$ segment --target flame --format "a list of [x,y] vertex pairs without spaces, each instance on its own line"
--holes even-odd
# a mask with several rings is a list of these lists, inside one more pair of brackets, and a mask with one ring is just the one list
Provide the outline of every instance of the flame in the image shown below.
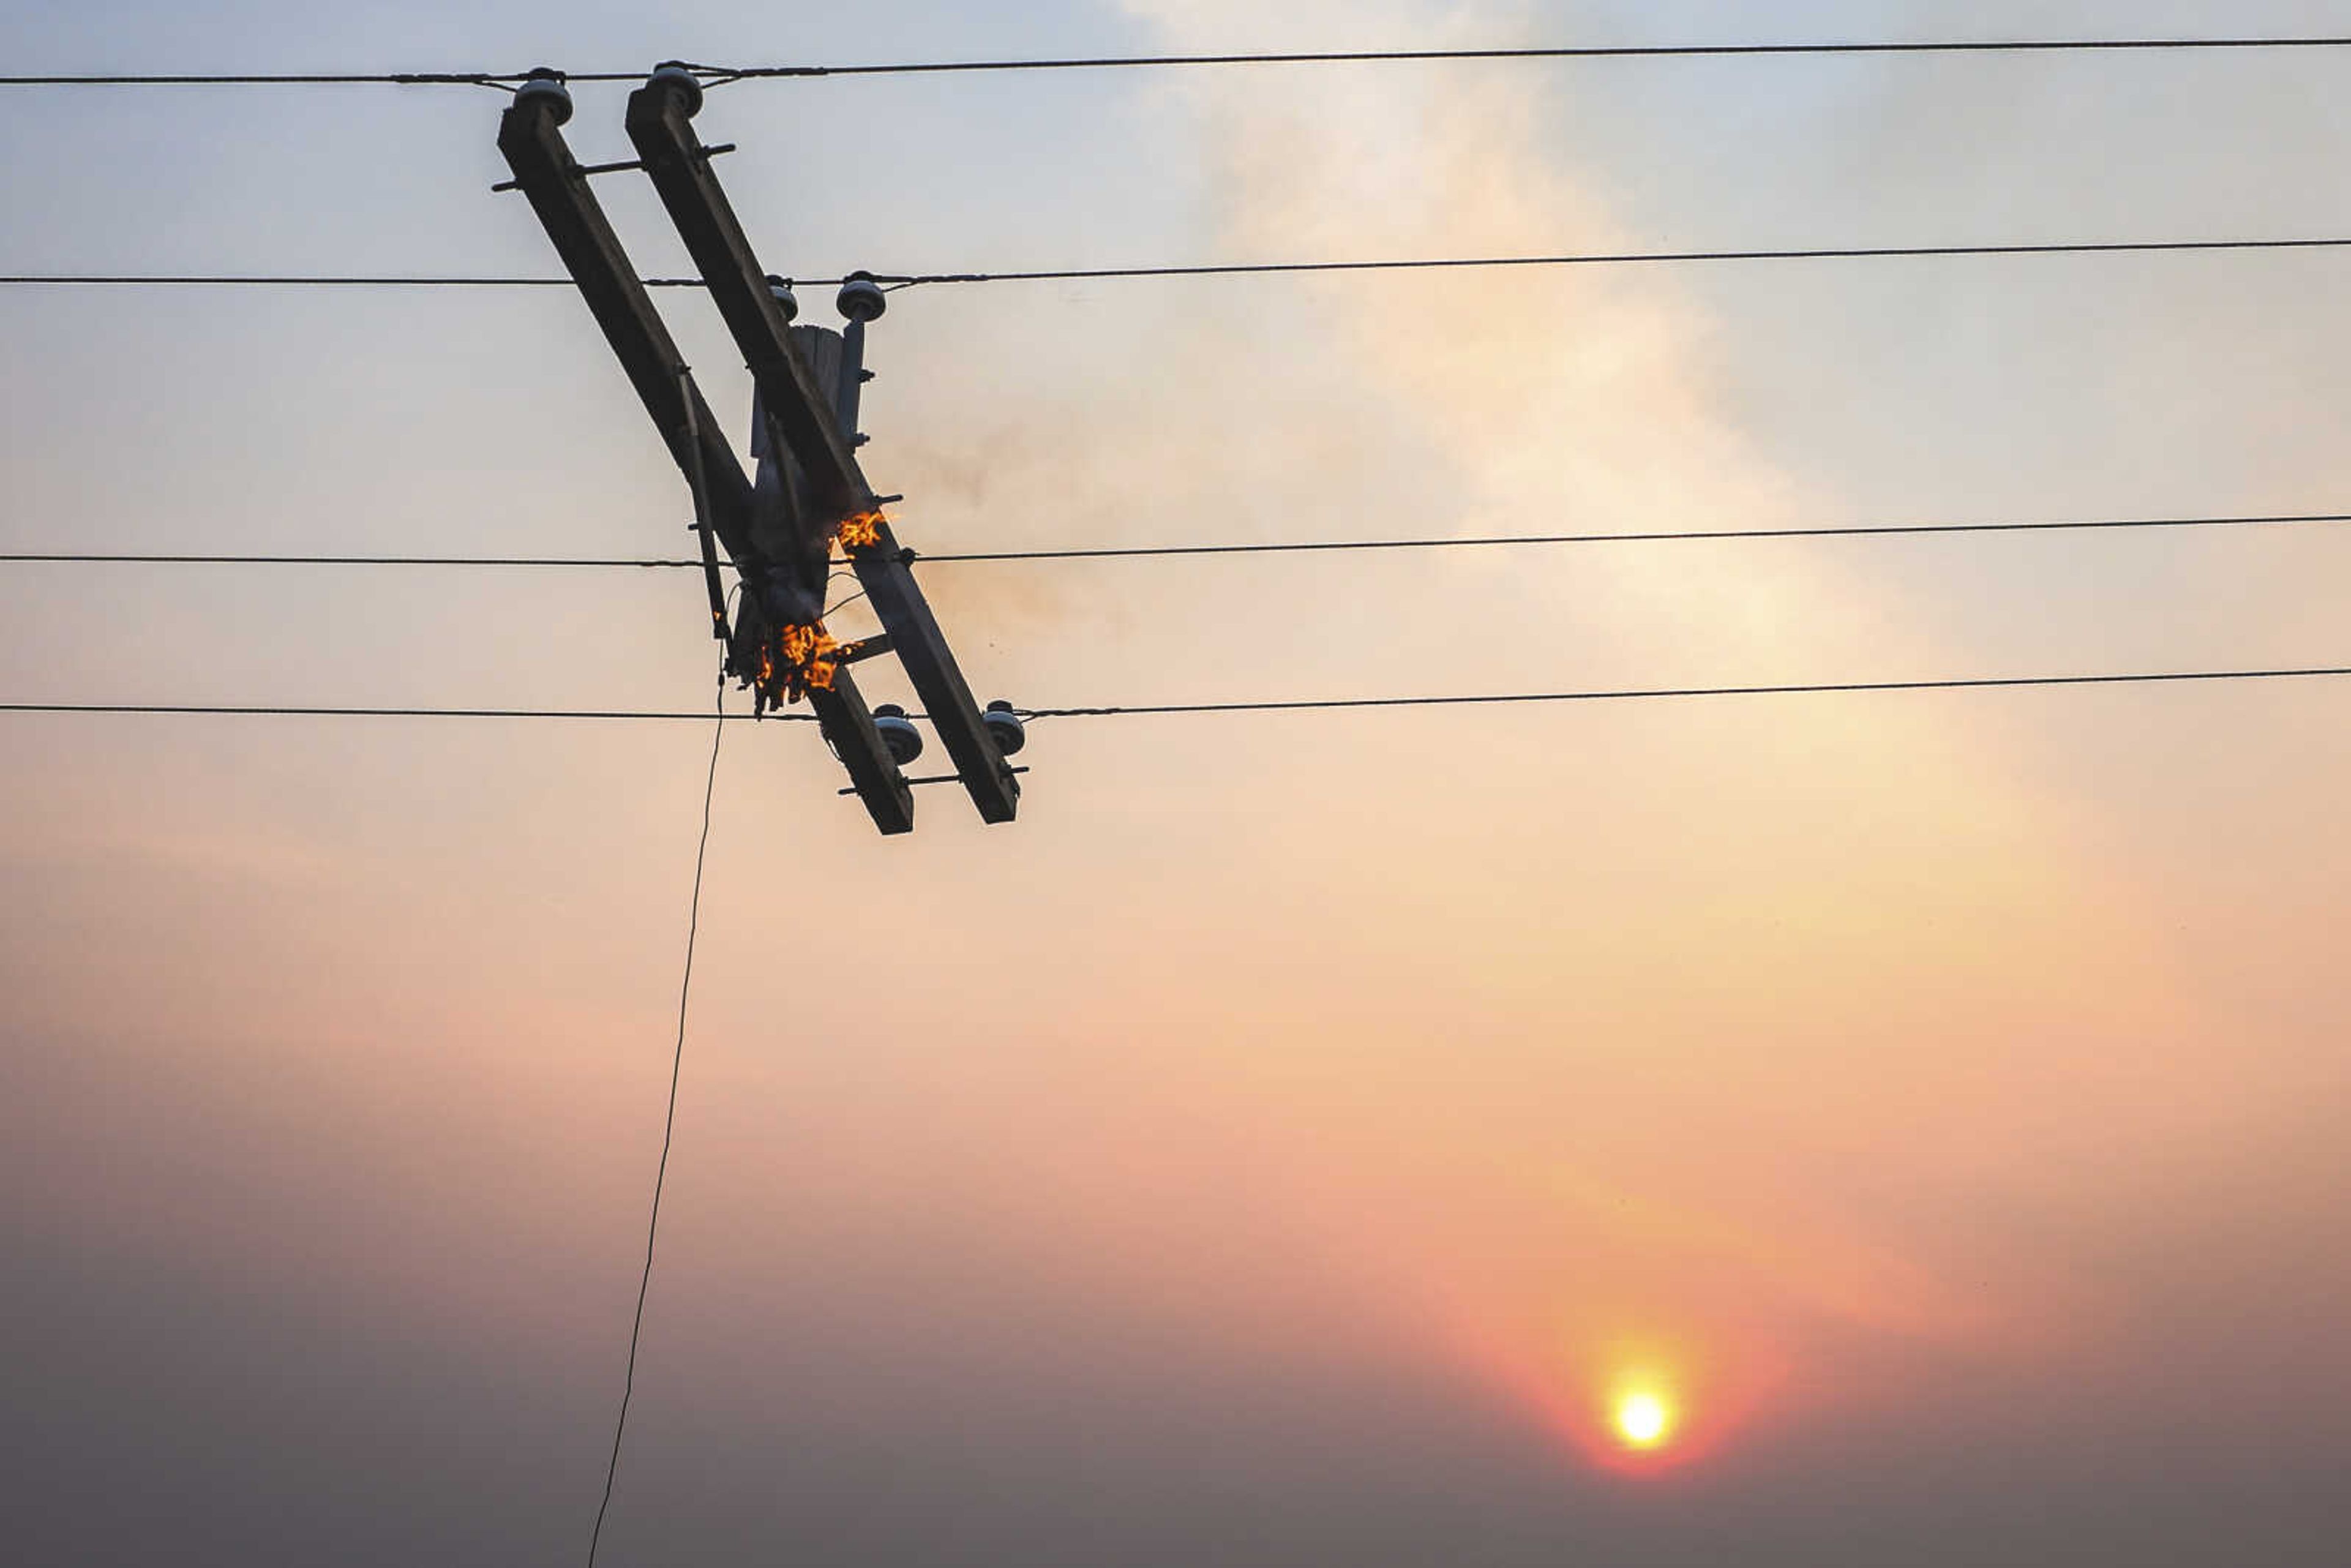
[[778,640],[794,696],[805,690],[831,690],[838,663],[830,657],[839,650],[839,643],[820,626],[789,625],[782,629]]
[[839,536],[843,548],[850,550],[877,547],[880,542],[880,529],[887,521],[883,512],[875,510],[858,514],[848,518],[841,524]]
[[730,674],[758,694],[760,711],[782,707],[813,691],[831,691],[838,672],[840,643],[820,625],[787,625],[761,635],[757,644],[755,671],[747,650],[742,663],[730,665]]

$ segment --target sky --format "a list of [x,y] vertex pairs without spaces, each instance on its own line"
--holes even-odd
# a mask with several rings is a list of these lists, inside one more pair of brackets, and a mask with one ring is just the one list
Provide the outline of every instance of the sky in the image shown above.
[[[2351,1225],[2345,1220],[2350,742],[2339,685],[2309,684],[1663,701],[1537,708],[1039,721],[1019,823],[986,829],[955,791],[925,791],[913,838],[878,840],[808,731],[730,726],[721,750],[661,1244],[603,1561],[1065,1564],[2333,1563],[2351,1529]],[[0,715],[0,1402],[11,1417],[0,1538],[13,1562],[580,1561],[604,1479],[669,1079],[708,727]],[[919,550],[2343,511],[2351,338],[2340,253],[1765,264],[910,289],[873,329],[866,466]],[[1364,66],[749,83],[714,92],[698,125],[768,267],[806,276],[1393,256],[2351,235],[2349,62],[2318,52]],[[2325,527],[927,568],[925,580],[977,694],[1031,706],[2340,664],[2351,531]],[[0,550],[673,555],[690,511],[682,486],[575,295],[525,292],[0,288]],[[486,69],[1547,43],[2351,32],[2351,3],[2004,3],[1073,0],[1009,5],[93,4],[0,15],[6,71]],[[0,700],[699,708],[713,659],[691,574],[0,566]],[[477,88],[0,92],[0,271],[553,272],[494,148],[499,98]],[[748,382],[705,301],[661,300],[713,403],[747,436]],[[645,271],[685,267],[650,192],[622,175],[598,187]],[[580,157],[623,157],[622,87],[578,89]],[[1628,1445],[1615,1416],[1638,1394],[1668,1412],[1660,1445]]]

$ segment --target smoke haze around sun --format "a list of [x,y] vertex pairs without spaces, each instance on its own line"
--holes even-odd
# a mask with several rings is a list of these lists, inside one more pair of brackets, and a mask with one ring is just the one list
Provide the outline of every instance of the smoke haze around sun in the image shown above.
[[[1468,825],[1406,836],[1458,855],[1447,874],[1406,871],[1395,894],[1341,862],[1316,869],[1417,934],[1381,944],[1424,958],[1478,950],[1479,990],[1347,1038],[1346,1105],[1307,1119],[1384,1218],[1378,1239],[1455,1350],[1580,1443],[1604,1447],[1626,1340],[1665,1342],[1692,1396],[1677,1451],[1696,1455],[1748,1424],[1900,1399],[1903,1376],[1942,1376],[1973,1358],[2035,1361],[2100,1328],[2110,1314],[2057,1255],[2011,1255],[1992,1280],[1965,1238],[1917,1228],[1892,1192],[1966,1186],[2016,1202],[2051,1170],[2080,1170],[2142,1140],[2210,1137],[2260,1103],[2132,1065],[2140,1041],[2227,1033],[2206,1002],[2170,983],[2163,946],[2062,804],[2013,764],[2018,736],[1960,706],[1863,703],[1713,708],[1619,726],[1517,726],[1509,779],[1478,779],[1476,815],[1542,821],[1545,837],[1503,848]],[[1577,271],[1332,279],[1264,289],[1254,308],[1207,296],[1188,321],[1212,341],[1213,379],[1279,439],[1223,447],[1213,482],[1241,508],[1209,513],[1244,536],[1789,527],[1840,513],[1833,488],[1776,467],[1741,430],[1718,383],[1716,325],[1672,272]],[[1875,557],[1769,549],[1516,553],[1366,571],[1343,656],[1277,632],[1250,650],[1288,688],[1472,690],[1950,672],[1985,655],[1931,632],[1912,578],[1869,574]],[[1280,72],[1200,75],[1155,89],[1209,150],[1219,257],[1423,256],[1639,248],[1579,170],[1561,79],[1540,72],[1440,66],[1343,75],[1294,96]],[[1430,6],[1137,6],[1169,49],[1445,35]],[[1253,344],[1274,336],[1316,345],[1306,383],[1251,375]],[[1515,34],[1489,8],[1447,14],[1480,46],[1534,41],[1552,19],[1526,11]],[[2015,1104],[2088,1097],[2107,1118],[2015,1118]],[[1322,1082],[1322,1053],[1302,1046],[1256,1076]],[[1717,789],[1736,800],[1746,828],[1716,837]],[[1408,789],[1388,810],[1404,818],[1453,808]]]

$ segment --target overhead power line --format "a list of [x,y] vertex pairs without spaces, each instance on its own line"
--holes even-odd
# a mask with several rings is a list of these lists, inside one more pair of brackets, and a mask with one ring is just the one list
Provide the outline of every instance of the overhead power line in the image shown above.
[[[1846,527],[1677,530],[1123,546],[917,554],[924,565],[1167,559],[1443,550],[1704,541],[1774,540],[2299,527],[2351,523],[2351,513],[2300,514],[1863,525]],[[180,566],[517,569],[701,570],[701,561],[685,559],[258,554],[51,552],[0,552],[0,564]]]
[[[190,287],[272,288],[550,288],[577,287],[569,278],[494,276],[345,275],[341,276],[250,274],[57,274],[0,275],[0,285],[14,287]],[[652,278],[640,280],[648,287],[699,287],[699,279]]]
[[[466,72],[324,72],[319,73],[174,72],[143,73],[22,74],[0,76],[0,88],[68,88],[202,86],[272,87],[322,86],[465,86],[509,88],[522,80],[523,73]],[[580,73],[569,78],[580,81],[637,79],[643,73]]]
[[[1946,679],[1603,689],[1527,693],[1406,695],[1024,708],[1019,716],[1034,719],[1175,716],[1557,705],[1653,700],[2265,683],[2351,677],[2351,666],[1951,678]],[[0,703],[0,714],[67,716],[237,716],[324,718],[430,718],[619,722],[707,722],[710,713],[649,710],[584,710],[215,705]],[[729,716],[726,723],[815,722],[810,714],[786,714],[761,720]]]
[[549,557],[413,556],[52,552],[0,552],[0,564],[261,566],[560,569],[701,570],[702,562],[694,559]]
[[2351,246],[2351,237],[2095,242],[1602,253],[1523,256],[1303,261],[910,275],[883,280],[900,287],[948,285],[1098,281],[1458,269],[1542,268],[1683,264],[2075,256],[2332,249]]
[[[1468,48],[1170,54],[820,65],[693,66],[693,69],[715,84],[749,80],[1299,65],[1747,57],[2327,50],[2351,46],[2351,37],[2302,36],[2205,37],[1619,45]],[[0,75],[0,87],[315,86],[453,86],[511,88],[527,71],[464,71],[65,73]],[[619,83],[643,80],[643,70],[567,72],[572,83]]]
[[1676,542],[1943,536],[2081,531],[2168,530],[2269,526],[2302,526],[2351,522],[2351,514],[2310,514],[2291,516],[2131,518],[1948,524],[1896,524],[1821,528],[1712,529],[1636,532],[1122,547],[937,554],[919,557],[926,564],[1176,558],[1313,553],[1404,551]]
[[[1573,253],[1520,256],[1299,260],[961,272],[872,273],[866,275],[891,288],[993,284],[1120,281],[1478,269],[1529,269],[1737,263],[2071,256],[2331,250],[2351,247],[2351,235],[2302,237],[2026,243]],[[569,278],[494,275],[342,275],[115,273],[0,274],[4,287],[462,289],[569,288],[576,286]],[[701,287],[698,277],[641,278],[647,288],[667,289]],[[804,287],[836,287],[845,278],[824,277],[794,279]]]
[[1032,719],[1165,716],[1580,704],[1620,701],[1869,694],[2263,682],[2351,676],[2351,667],[2106,674],[2063,676],[1972,677],[1954,679],[1624,689],[1541,693],[1256,701],[1027,709],[1020,716]]
[[[522,721],[661,722],[708,722],[714,717],[710,711],[672,712],[647,710],[251,705],[180,705],[111,703],[75,704],[0,703],[0,713],[27,715],[243,717],[465,719]],[[815,722],[812,714],[771,715],[760,722]],[[749,722],[729,715],[724,722]]]
[[2351,37],[2271,36],[2267,37],[1743,43],[1312,51],[1046,57],[835,66],[700,68],[719,82],[750,79],[1255,66],[1844,56],[1963,55],[2331,49],[2351,47]]

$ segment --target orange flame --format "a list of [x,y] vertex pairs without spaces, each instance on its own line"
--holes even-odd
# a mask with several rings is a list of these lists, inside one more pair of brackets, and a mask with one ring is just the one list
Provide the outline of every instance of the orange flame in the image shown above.
[[877,510],[857,514],[846,519],[841,526],[840,537],[843,549],[851,550],[877,547],[880,542],[880,528],[887,522],[884,515]]
[[831,656],[839,650],[839,642],[819,626],[789,625],[782,629],[779,641],[795,694],[800,689],[831,690],[838,664]]

